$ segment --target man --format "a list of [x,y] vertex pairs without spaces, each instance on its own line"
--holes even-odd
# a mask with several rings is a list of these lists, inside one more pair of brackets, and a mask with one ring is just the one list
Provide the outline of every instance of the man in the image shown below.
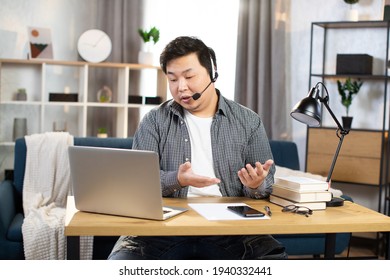
[[[166,197],[224,196],[244,196],[256,199],[266,198],[270,194],[275,169],[267,136],[260,118],[257,114],[233,101],[224,98],[213,84],[218,77],[215,53],[200,40],[192,37],[178,37],[167,45],[160,57],[160,64],[168,79],[169,88],[173,98],[145,115],[135,135],[133,145],[134,149],[156,151],[160,157],[162,195]],[[286,258],[283,246],[269,235],[260,236],[208,236],[188,237],[184,236],[166,237],[146,237],[124,236],[119,239],[108,259],[263,259]]]

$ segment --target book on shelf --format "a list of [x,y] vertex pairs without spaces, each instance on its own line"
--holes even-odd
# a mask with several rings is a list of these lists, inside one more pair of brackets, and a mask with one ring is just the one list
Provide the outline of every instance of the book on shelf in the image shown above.
[[328,182],[310,178],[297,176],[284,176],[282,177],[275,177],[275,184],[297,190],[306,191],[321,191],[328,190],[329,188]]
[[312,210],[322,210],[326,209],[326,203],[325,201],[311,202],[299,203],[301,202],[296,202],[271,194],[269,198],[270,202],[278,205],[284,207],[284,206],[293,205],[299,206],[306,207]]
[[303,191],[290,188],[274,184],[273,187],[272,194],[277,196],[280,197],[284,198],[297,202],[309,202],[326,201],[330,201],[332,197],[332,193],[329,191]]

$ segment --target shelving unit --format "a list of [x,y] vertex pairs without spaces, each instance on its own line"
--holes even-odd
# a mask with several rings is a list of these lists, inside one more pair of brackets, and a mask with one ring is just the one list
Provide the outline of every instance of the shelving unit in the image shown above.
[[[28,117],[28,134],[52,131],[54,122],[58,119],[67,121],[69,132],[75,136],[96,136],[96,131],[90,126],[92,122],[89,118],[97,112],[111,111],[115,118],[111,136],[118,137],[130,137],[128,129],[129,124],[128,113],[132,108],[143,109],[154,105],[136,104],[128,104],[128,98],[130,91],[130,83],[135,83],[130,79],[132,71],[140,73],[147,71],[155,72],[155,80],[150,82],[155,84],[155,95],[165,102],[167,95],[167,84],[166,79],[161,69],[157,67],[137,64],[111,63],[96,63],[44,60],[27,60],[1,59],[0,64],[0,93],[1,117],[0,144],[12,143],[12,122],[8,121],[16,117]],[[97,92],[101,86],[97,84],[101,76],[108,80],[108,85],[113,91],[112,102],[98,102],[96,96]],[[78,102],[59,102],[49,101],[49,93],[63,93],[65,87],[70,88],[72,93],[78,93]],[[26,88],[28,99],[24,101],[16,101],[14,95],[18,88]],[[153,92],[139,93],[134,95],[152,96]],[[139,83],[139,79],[134,82]]]
[[[67,129],[72,135],[81,137],[96,136],[98,128],[103,126],[107,128],[110,137],[117,137],[124,138],[132,136],[143,113],[157,105],[137,104],[128,103],[128,95],[136,95],[161,98],[162,103],[167,99],[167,80],[162,70],[158,67],[138,64],[116,63],[92,63],[76,61],[36,60],[0,59],[0,152],[0,169],[3,169],[4,155],[13,152],[13,124],[14,118],[27,118],[27,134],[41,133],[53,130],[53,122],[66,122]],[[78,93],[78,102],[65,102],[49,101],[49,93],[65,93],[65,88],[69,89],[71,93]],[[111,102],[97,102],[97,91],[105,85],[109,86],[113,93]],[[23,101],[16,100],[15,94],[19,88],[25,88],[27,93],[27,100]]]
[[[366,185],[377,187],[379,193],[378,212],[388,213],[389,201],[385,198],[389,196],[389,150],[388,132],[389,128],[388,95],[388,83],[389,79],[387,63],[389,59],[389,44],[390,22],[384,21],[363,21],[359,22],[313,22],[311,28],[310,67],[309,89],[319,81],[326,84],[332,99],[339,99],[335,80],[350,78],[363,80],[366,87],[373,87],[377,89],[376,96],[380,95],[383,104],[383,108],[376,108],[369,114],[376,115],[368,127],[356,127],[352,123],[352,130],[345,138],[332,178],[333,182],[349,183]],[[326,110],[323,110],[323,122],[320,128],[307,128],[306,171],[327,176],[331,162],[339,140],[336,136],[336,127],[328,120],[324,126],[324,119],[330,118]],[[373,56],[375,62],[372,75],[336,75],[336,53],[367,53]],[[375,42],[370,50],[362,42],[369,42],[375,31],[375,35],[383,39],[383,43]],[[355,38],[356,46],[352,43]],[[369,120],[370,116],[363,116]],[[329,90],[330,86],[334,90]]]

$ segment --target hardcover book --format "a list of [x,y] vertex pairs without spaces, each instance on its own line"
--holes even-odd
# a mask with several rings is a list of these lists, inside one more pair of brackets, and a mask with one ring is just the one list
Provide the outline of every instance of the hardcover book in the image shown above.
[[315,202],[308,202],[302,203],[296,202],[283,198],[271,194],[269,198],[270,202],[284,207],[284,206],[293,205],[299,206],[306,207],[312,210],[322,210],[326,209],[326,203],[325,201]]
[[328,182],[314,179],[305,177],[295,176],[285,176],[283,177],[275,177],[275,184],[278,185],[289,188],[302,191],[324,191],[329,189],[329,187]]
[[277,196],[280,197],[284,198],[297,202],[309,202],[326,201],[330,201],[332,197],[332,193],[329,191],[302,191],[289,188],[274,184],[272,194]]

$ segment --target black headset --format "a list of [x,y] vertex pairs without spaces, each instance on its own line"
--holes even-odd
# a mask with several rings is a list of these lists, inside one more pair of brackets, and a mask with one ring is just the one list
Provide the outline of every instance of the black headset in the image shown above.
[[217,80],[218,76],[217,67],[216,68],[216,63],[214,63],[215,61],[215,54],[214,56],[212,52],[210,52],[210,57],[212,70],[211,75],[211,80],[213,83]]

